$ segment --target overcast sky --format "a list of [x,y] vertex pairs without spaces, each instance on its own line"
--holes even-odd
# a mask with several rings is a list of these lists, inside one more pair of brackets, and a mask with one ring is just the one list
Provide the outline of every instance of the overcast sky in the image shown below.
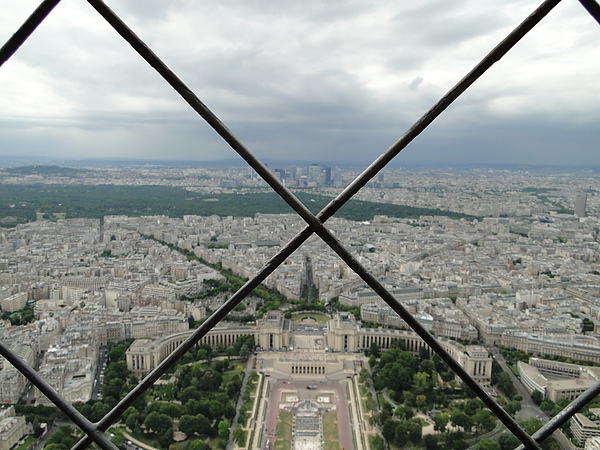
[[[506,35],[542,2],[533,0],[322,1],[289,2],[252,0],[213,2],[186,0],[110,0],[106,2],[257,156],[267,160],[367,164],[387,148]],[[36,155],[75,158],[118,157],[176,160],[215,160],[235,158],[235,154],[84,0],[71,0],[60,3],[33,35],[0,70],[0,155]],[[544,20],[395,160],[395,164],[436,164],[491,163],[561,165],[600,165],[600,27],[576,0],[563,0]],[[40,0],[0,0],[0,41],[5,42],[35,8]]]

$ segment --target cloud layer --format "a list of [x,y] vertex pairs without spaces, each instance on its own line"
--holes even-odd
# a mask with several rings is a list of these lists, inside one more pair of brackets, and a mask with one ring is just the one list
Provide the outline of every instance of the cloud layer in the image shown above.
[[[126,0],[108,3],[178,76],[261,158],[285,161],[368,163],[394,142],[409,127],[540,3],[535,1],[499,0],[481,2],[474,0],[403,2],[371,1],[326,2],[311,0],[303,2],[239,1],[219,2],[191,1]],[[105,156],[162,159],[207,160],[232,158],[234,154],[159,76],[83,0],[60,3],[24,46],[0,70],[0,155],[23,154],[84,158]],[[600,109],[600,27],[577,2],[563,2],[397,158],[397,163],[480,163],[600,165],[598,148]],[[0,40],[4,43],[36,6],[38,0],[1,1]]]

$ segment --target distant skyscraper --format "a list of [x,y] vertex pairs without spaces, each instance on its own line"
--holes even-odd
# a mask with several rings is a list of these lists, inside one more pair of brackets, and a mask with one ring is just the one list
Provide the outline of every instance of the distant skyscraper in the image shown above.
[[342,181],[342,172],[340,168],[338,167],[336,167],[334,171],[333,179],[335,183],[341,183]]
[[312,164],[312,165],[308,167],[308,181],[317,183],[320,180],[321,176],[321,167],[317,164]]
[[304,175],[302,167],[293,166],[289,168],[289,172],[291,179],[296,180],[301,180],[303,175]]
[[285,169],[277,168],[274,171],[275,176],[280,180],[284,180],[287,178]]
[[325,185],[331,185],[332,183],[332,172],[331,167],[325,166],[324,168],[323,166],[324,180]]
[[587,198],[587,194],[583,193],[585,194],[579,194],[576,196],[575,205],[575,215],[578,217],[585,217],[586,213]]

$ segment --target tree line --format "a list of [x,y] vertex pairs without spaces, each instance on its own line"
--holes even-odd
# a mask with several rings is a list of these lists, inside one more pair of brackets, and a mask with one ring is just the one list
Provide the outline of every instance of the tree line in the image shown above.
[[[198,194],[179,187],[161,186],[69,185],[15,185],[5,184],[0,186],[0,219],[11,219],[0,224],[4,226],[13,226],[18,223],[35,221],[39,213],[50,219],[56,214],[63,214],[68,218],[94,218],[101,219],[106,215],[126,215],[131,216],[154,215],[165,215],[171,217],[182,217],[183,215],[251,217],[258,213],[271,214],[293,213],[292,209],[275,193]],[[446,216],[456,219],[463,218],[469,220],[477,217],[438,209],[422,208],[357,200],[349,200],[335,216],[357,221],[372,220],[375,215],[385,215],[391,217],[416,219],[423,215],[434,216]],[[297,197],[315,214],[325,207],[333,198],[304,192],[296,192]]]

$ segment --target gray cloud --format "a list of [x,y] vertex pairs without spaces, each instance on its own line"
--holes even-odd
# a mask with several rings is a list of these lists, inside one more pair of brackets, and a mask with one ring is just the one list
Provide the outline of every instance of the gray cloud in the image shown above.
[[[308,2],[233,1],[224,3],[183,1],[124,0],[111,5],[133,29],[259,157],[284,160],[369,162],[394,141],[508,33],[535,8],[537,2],[460,0],[452,2],[433,0],[410,4],[382,1]],[[229,158],[234,155],[186,104],[132,51],[86,2],[62,2],[17,54],[0,69],[0,154],[15,152],[64,156],[121,156],[199,160]],[[575,2],[563,2],[541,24],[434,123],[431,127],[398,157],[398,161],[524,162],[569,163],[563,152],[568,148],[584,163],[600,164],[597,152],[599,108],[600,50],[597,23]],[[0,25],[0,39],[6,40],[37,4],[32,0],[4,4]]]

